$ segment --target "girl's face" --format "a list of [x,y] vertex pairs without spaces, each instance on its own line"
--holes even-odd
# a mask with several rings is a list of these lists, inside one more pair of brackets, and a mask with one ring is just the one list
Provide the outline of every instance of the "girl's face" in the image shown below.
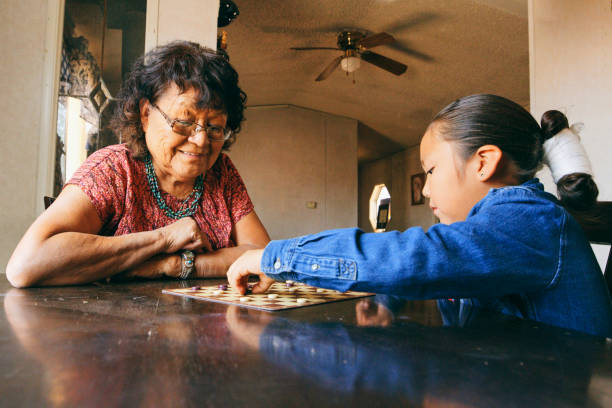
[[486,195],[488,187],[483,184],[478,176],[479,164],[476,156],[464,161],[459,156],[455,142],[445,141],[439,134],[439,126],[435,123],[428,128],[421,142],[420,149],[421,163],[426,175],[426,180],[423,190],[423,194],[430,199],[429,203],[434,213],[442,223],[447,224],[465,220],[473,206]]

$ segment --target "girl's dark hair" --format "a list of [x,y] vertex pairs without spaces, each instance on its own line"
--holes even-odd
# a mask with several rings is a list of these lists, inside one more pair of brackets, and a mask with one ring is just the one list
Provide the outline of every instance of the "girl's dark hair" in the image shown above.
[[[544,141],[568,126],[567,118],[559,111],[549,111],[544,114],[541,127],[528,111],[519,105],[503,97],[487,94],[478,94],[461,98],[448,105],[437,114],[430,125],[437,124],[442,138],[456,143],[462,158],[466,160],[474,154],[480,146],[490,144],[499,147],[505,155],[516,167],[518,181],[522,183],[532,178],[542,165]],[[574,173],[563,177],[557,184],[561,203],[569,210],[584,211],[594,204],[598,193],[597,188],[590,175],[582,173]]]
[[467,160],[482,146],[489,144],[498,146],[511,162],[516,165],[517,177],[521,183],[533,178],[536,172],[541,166],[543,154],[543,137],[540,127],[535,119],[524,108],[508,99],[496,95],[484,94],[477,94],[461,98],[453,102],[441,110],[434,118],[432,122],[439,125],[440,135],[446,140],[455,142],[463,159]]
[[[579,211],[586,211],[594,207],[599,191],[591,175],[578,172],[565,175],[558,180],[557,185],[558,194],[563,205],[572,210]],[[563,130],[570,127],[567,117],[561,112],[556,110],[549,110],[542,115],[541,121],[541,125],[544,135],[544,139],[547,140]]]
[[564,129],[569,128],[569,123],[567,117],[561,112],[557,110],[549,110],[542,115],[540,124],[544,135],[544,140],[548,140]]
[[121,137],[136,158],[143,158],[148,152],[141,122],[139,102],[144,98],[154,103],[173,83],[183,92],[193,88],[199,95],[197,109],[209,108],[224,111],[228,116],[227,127],[232,130],[232,136],[223,144],[223,149],[228,149],[235,140],[235,136],[240,130],[244,115],[246,95],[238,85],[238,75],[225,57],[215,51],[192,42],[176,41],[155,48],[136,60],[118,95],[118,104],[111,125],[112,130]]

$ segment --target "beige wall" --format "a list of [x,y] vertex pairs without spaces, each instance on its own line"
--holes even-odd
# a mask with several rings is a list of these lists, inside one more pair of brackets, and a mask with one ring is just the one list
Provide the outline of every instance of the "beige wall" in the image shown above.
[[436,222],[426,200],[424,205],[411,205],[411,175],[423,172],[420,164],[419,147],[415,146],[382,159],[360,165],[359,170],[359,227],[371,233],[372,228],[368,219],[369,207],[369,200],[374,186],[381,183],[386,185],[390,192],[391,198],[391,219],[387,230],[403,230],[415,226],[421,226],[426,230]]
[[216,49],[217,21],[219,6],[219,0],[147,0],[147,12],[145,49],[149,50],[155,46],[164,44],[177,39],[193,41],[211,48]]
[[3,1],[0,6],[0,37],[6,40],[0,42],[0,54],[4,60],[0,64],[0,231],[0,271],[3,273],[10,254],[27,227],[34,220],[36,213],[35,201],[43,197],[36,197],[40,130],[41,124],[41,99],[42,95],[47,9],[47,3],[35,0]]
[[411,181],[410,176],[419,173],[423,173],[423,169],[420,160],[420,151],[419,146],[415,146],[404,151],[404,159],[406,163],[406,198],[407,206],[406,227],[417,226],[422,226],[426,229],[437,222],[437,220],[429,206],[429,201],[426,197],[424,205],[411,206]]
[[[590,157],[600,193],[599,200],[612,201],[612,125],[611,103],[612,87],[612,11],[610,0],[569,1],[547,0],[529,0],[531,111],[538,120],[546,110],[557,109],[565,112],[570,122],[583,122],[582,142]],[[539,175],[546,185],[548,191],[557,193],[548,169],[544,169]],[[598,246],[596,253],[601,264],[607,255],[607,251]]]
[[[275,106],[271,107],[251,107],[247,109],[243,129],[229,154],[244,180],[259,216],[273,239],[287,238],[333,228],[355,227],[357,223],[357,121],[320,112],[293,106]],[[318,204],[314,210],[306,207],[307,201],[314,201]]]

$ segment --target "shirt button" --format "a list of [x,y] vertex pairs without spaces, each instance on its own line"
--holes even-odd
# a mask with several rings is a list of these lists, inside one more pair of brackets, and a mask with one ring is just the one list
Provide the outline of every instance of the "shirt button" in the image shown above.
[[312,264],[311,268],[314,272],[315,271],[319,269],[319,265],[315,263],[316,264]]
[[281,265],[280,259],[277,259],[275,263],[274,262],[274,267],[276,270],[280,269]]

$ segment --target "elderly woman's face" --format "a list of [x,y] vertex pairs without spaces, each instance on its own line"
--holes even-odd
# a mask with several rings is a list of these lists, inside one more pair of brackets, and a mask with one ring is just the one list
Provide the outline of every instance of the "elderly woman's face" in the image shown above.
[[[175,133],[161,113],[147,101],[143,100],[140,107],[142,124],[145,135],[146,143],[156,169],[181,182],[189,182],[212,167],[221,152],[224,141],[211,141],[203,130],[189,137]],[[208,109],[202,110],[196,108],[197,94],[193,89],[188,89],[182,94],[177,86],[173,85],[161,95],[155,103],[158,108],[165,113],[170,120],[177,119],[197,123],[202,126],[211,125],[222,127],[226,126],[227,116],[224,112]]]

